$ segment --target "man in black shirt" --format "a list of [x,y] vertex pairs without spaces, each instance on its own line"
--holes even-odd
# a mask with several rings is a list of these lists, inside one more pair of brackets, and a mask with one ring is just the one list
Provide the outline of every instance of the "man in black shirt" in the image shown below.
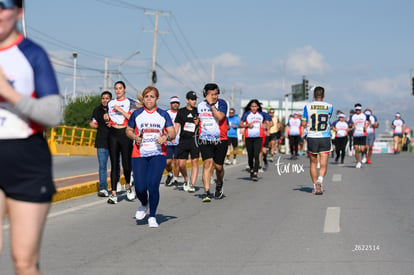
[[97,129],[95,144],[96,149],[97,147],[97,154],[99,165],[99,175],[100,191],[98,192],[98,196],[103,197],[108,197],[107,182],[107,163],[109,155],[108,144],[108,137],[110,124],[109,119],[107,104],[112,98],[112,94],[108,91],[104,91],[101,95],[101,105],[97,107],[93,110],[92,117],[90,123],[90,127]]
[[[184,191],[191,192],[195,192],[195,187],[194,187],[198,174],[199,149],[196,140],[196,135],[198,128],[199,119],[198,118],[196,105],[197,101],[197,94],[193,91],[189,91],[186,95],[186,99],[187,103],[186,107],[179,109],[175,119],[175,123],[176,131],[180,136],[178,147],[177,157],[181,174],[184,178],[184,186],[183,184]],[[191,182],[189,185],[186,164],[189,154],[190,154],[192,166],[191,177]]]

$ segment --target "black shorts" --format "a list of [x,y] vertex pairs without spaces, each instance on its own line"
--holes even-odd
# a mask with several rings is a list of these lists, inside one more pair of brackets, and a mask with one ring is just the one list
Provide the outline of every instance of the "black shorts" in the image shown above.
[[177,152],[178,145],[171,146],[170,144],[170,146],[166,146],[167,153],[166,157],[168,158],[166,159],[173,159],[177,158],[178,152],[177,154],[178,150]]
[[229,146],[232,145],[233,149],[237,149],[238,145],[238,138],[228,137],[228,144]]
[[199,145],[200,151],[202,158],[203,161],[207,159],[213,158],[214,162],[219,165],[223,165],[226,155],[228,147],[228,141],[226,140],[221,140],[218,142],[207,142],[199,141]]
[[402,138],[403,136],[403,134],[399,133],[394,133],[393,136],[394,138],[396,136]]
[[272,133],[270,135],[270,141],[277,141],[279,140],[281,136],[281,132],[279,131],[280,132]]
[[366,144],[366,138],[365,136],[355,137],[354,135],[353,140],[353,144],[359,146],[365,146]]
[[177,149],[177,159],[183,159],[187,160],[190,153],[190,159],[195,159],[199,158],[199,149],[196,144],[194,138],[184,139],[181,138]]
[[265,147],[263,148],[267,148],[269,144],[270,138],[270,136],[265,136],[264,139],[264,143],[262,148]]
[[323,153],[326,152],[330,152],[332,147],[331,142],[331,138],[329,137],[325,138],[307,138],[307,147],[308,153],[313,154]]
[[6,197],[21,201],[42,203],[45,202],[51,202],[53,194],[57,191],[53,183],[52,172],[52,164],[51,155],[46,141],[41,134],[36,134],[26,139],[0,140],[0,172],[1,176],[0,183],[0,188],[5,193]]

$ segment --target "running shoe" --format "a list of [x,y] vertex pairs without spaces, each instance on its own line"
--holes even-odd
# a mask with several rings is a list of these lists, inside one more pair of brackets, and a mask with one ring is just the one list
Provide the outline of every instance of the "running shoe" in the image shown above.
[[264,172],[263,168],[261,168],[258,170],[259,173],[263,173]]
[[194,193],[195,191],[195,187],[193,185],[189,185],[188,192],[190,193]]
[[155,217],[149,217],[148,220],[148,224],[150,228],[158,228],[159,226]]
[[129,188],[127,191],[127,199],[131,201],[135,199],[136,198],[136,194],[135,193],[132,189],[133,188]]
[[251,177],[253,181],[258,181],[258,175],[256,174],[252,174],[252,177]]
[[216,186],[215,195],[215,199],[220,199],[222,198],[224,194],[223,193],[223,184],[217,184]]
[[232,164],[235,165],[236,165],[237,161],[236,159],[233,159]]
[[211,202],[211,200],[209,192],[205,192],[207,193],[203,194],[202,201],[203,202]]
[[109,195],[107,190],[103,189],[99,191],[98,194],[99,197],[108,197]]
[[144,219],[147,214],[147,212],[148,208],[145,206],[141,205],[140,208],[139,206],[136,212],[135,217],[137,220],[141,220]]
[[371,159],[367,159],[367,163],[370,164],[371,164],[373,163],[369,160]]
[[117,201],[117,196],[112,194],[111,194],[108,199],[107,202],[109,204],[117,204],[118,200]]
[[362,163],[365,164],[367,162],[367,158],[364,156],[362,159]]
[[189,185],[187,181],[185,181],[183,185],[183,190],[186,192],[190,191],[189,190]]
[[[321,183],[320,182],[316,182],[314,185],[314,189],[312,193],[316,195],[322,195],[323,193],[323,188]],[[316,185],[320,185],[320,190],[317,191],[316,189]]]
[[228,159],[226,159],[225,162],[226,165],[231,165],[232,164],[230,160]]
[[116,192],[121,192],[122,190],[122,186],[120,182],[117,182]]
[[178,182],[179,181],[175,180],[174,179],[173,184],[175,187],[175,189],[178,189]]
[[173,175],[170,171],[167,176],[166,183],[165,181],[165,186],[170,186],[173,184],[171,183],[173,178]]
[[359,161],[356,165],[356,169],[357,167],[358,169],[362,167],[361,161],[360,163]]

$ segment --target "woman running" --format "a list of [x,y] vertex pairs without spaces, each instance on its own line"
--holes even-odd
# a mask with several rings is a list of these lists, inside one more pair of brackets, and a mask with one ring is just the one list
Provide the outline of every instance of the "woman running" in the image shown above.
[[134,178],[134,183],[137,196],[141,204],[136,212],[136,220],[143,220],[145,217],[149,208],[149,216],[148,221],[149,227],[158,227],[156,216],[156,212],[160,198],[159,187],[163,172],[166,166],[166,141],[170,141],[174,139],[176,135],[173,122],[167,112],[157,107],[157,103],[159,98],[159,91],[154,87],[149,86],[142,92],[143,100],[143,107],[133,112],[129,120],[126,132],[127,136],[134,142],[132,157],[132,166]]
[[43,136],[44,128],[56,126],[61,121],[61,108],[62,104],[54,71],[46,52],[31,40],[25,38],[17,29],[17,25],[23,14],[23,1],[0,1],[0,153],[0,252],[3,239],[3,220],[8,216],[10,231],[10,244],[15,274],[40,274],[39,265],[39,252],[46,219],[53,195],[56,191],[52,177],[52,167],[51,155],[46,141]]

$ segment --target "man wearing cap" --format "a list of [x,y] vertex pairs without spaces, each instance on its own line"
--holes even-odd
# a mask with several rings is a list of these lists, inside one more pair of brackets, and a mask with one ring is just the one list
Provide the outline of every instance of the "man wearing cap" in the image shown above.
[[215,199],[221,199],[223,196],[223,183],[224,171],[223,166],[227,150],[227,129],[226,116],[228,107],[226,102],[218,96],[220,92],[218,85],[215,83],[209,83],[204,86],[203,93],[205,100],[198,104],[197,109],[200,121],[199,130],[199,137],[198,141],[201,155],[203,160],[203,169],[202,176],[205,193],[202,198],[203,202],[210,202],[210,183],[212,171],[215,167],[217,179],[216,189],[214,195]]
[[356,160],[357,164],[356,163],[356,168],[360,168],[362,167],[360,155],[364,155],[366,150],[366,131],[368,124],[367,116],[363,113],[362,112],[362,107],[360,103],[356,103],[354,107],[355,107],[355,114],[351,116],[350,122],[350,126],[354,131],[353,136],[355,155]]
[[[179,166],[177,156],[177,149],[179,142],[179,133],[178,131],[175,139],[166,142],[167,157],[166,168],[168,173],[165,185],[170,187],[173,183],[177,189],[178,185],[177,179],[179,172]],[[177,95],[170,98],[170,108],[167,112],[170,116],[171,119],[174,123],[180,105],[180,101]]]
[[366,163],[371,164],[371,159],[373,150],[373,146],[375,141],[375,129],[378,128],[379,124],[376,116],[372,114],[372,110],[368,108],[366,108],[364,112],[367,117],[368,122],[367,131],[366,129],[367,134],[366,143],[366,159],[365,156],[362,160],[362,163]]
[[349,125],[348,124],[345,120],[345,114],[341,113],[338,116],[338,120],[335,121],[332,125],[332,129],[334,130],[335,134],[335,140],[334,138],[336,155],[335,162],[338,162],[340,157],[341,159],[341,164],[344,164],[344,160],[346,152],[347,137],[349,129]]
[[[179,109],[175,118],[175,127],[177,134],[178,132],[180,141],[178,145],[177,156],[179,164],[179,169],[184,179],[183,190],[189,192],[195,192],[195,185],[198,175],[198,171],[199,149],[196,142],[196,132],[198,129],[198,125],[199,121],[196,108],[197,96],[194,91],[189,91],[186,95],[186,99],[187,103],[185,107]],[[190,154],[192,168],[191,173],[191,180],[189,184],[189,181],[186,166],[186,162]]]
[[401,120],[401,116],[399,112],[398,111],[395,115],[395,119],[393,120],[391,124],[391,128],[393,129],[394,149],[394,154],[396,154],[400,153],[401,149],[401,142],[403,135],[405,131],[405,122],[402,118]]

